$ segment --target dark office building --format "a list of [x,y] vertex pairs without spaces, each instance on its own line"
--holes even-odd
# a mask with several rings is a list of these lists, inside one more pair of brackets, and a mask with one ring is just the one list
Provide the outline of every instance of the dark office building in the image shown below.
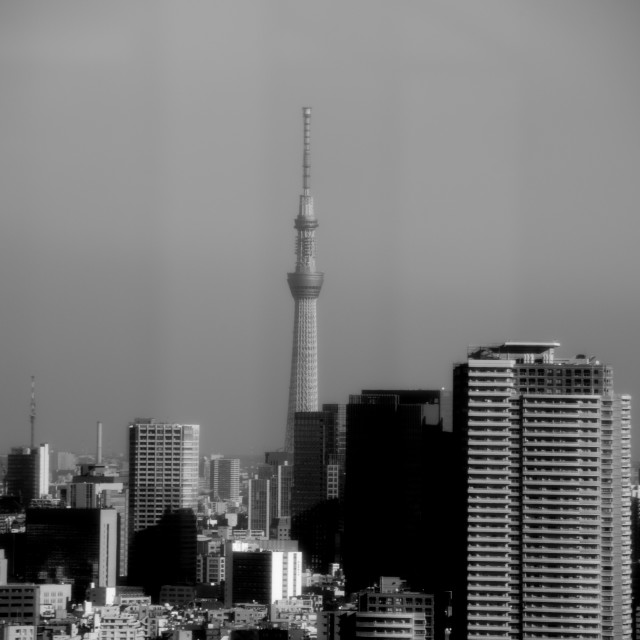
[[344,484],[344,450],[341,446],[345,439],[340,437],[344,432],[344,407],[337,405],[325,405],[322,412],[296,412],[294,435],[294,457],[292,500],[292,538],[298,540],[306,566],[314,571],[326,572],[329,564],[341,561],[341,539],[343,526],[342,503],[342,491]]
[[450,492],[454,479],[453,465],[454,451],[451,431],[451,393],[438,390],[391,391],[365,391],[359,396],[351,396],[347,409],[347,450],[346,463],[344,567],[348,592],[360,591],[376,584],[380,575],[403,576],[411,589],[438,594],[451,590],[450,579],[451,552],[449,546],[452,530]]
[[5,479],[7,495],[16,497],[24,507],[28,507],[33,499],[39,498],[43,495],[48,493],[49,485],[48,444],[43,444],[36,447],[14,447],[7,457],[7,471]]
[[26,558],[25,575],[26,581],[38,583],[51,582],[72,582],[72,598],[77,601],[84,600],[86,588],[92,583],[99,587],[116,586],[117,566],[117,553],[118,531],[116,510],[109,509],[29,508],[26,512]]
[[129,561],[129,585],[141,585],[154,602],[158,601],[160,589],[163,585],[191,585],[196,583],[197,563],[197,534],[196,517],[191,509],[179,509],[174,511],[166,510],[157,525],[141,530],[134,535]]

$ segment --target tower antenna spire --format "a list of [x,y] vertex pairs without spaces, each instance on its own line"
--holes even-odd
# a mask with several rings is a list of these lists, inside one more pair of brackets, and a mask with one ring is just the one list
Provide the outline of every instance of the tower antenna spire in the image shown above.
[[303,107],[304,134],[303,169],[303,187],[304,195],[308,195],[310,187],[310,173],[311,169],[310,160],[310,131],[311,109],[310,107]]
[[35,390],[35,376],[31,376],[31,390],[30,413],[30,427],[31,435],[30,446],[33,450],[35,446],[35,425],[36,413]]
[[288,273],[287,278],[291,293],[295,302],[295,309],[289,399],[284,450],[292,454],[293,450],[295,412],[304,411],[316,411],[318,406],[317,369],[317,327],[316,304],[323,282],[323,274],[316,269],[316,252],[315,231],[318,226],[313,207],[313,198],[310,192],[310,129],[311,107],[303,107],[304,134],[303,159],[303,192],[300,198],[299,212],[293,223],[297,233],[296,246],[296,264],[294,272]]

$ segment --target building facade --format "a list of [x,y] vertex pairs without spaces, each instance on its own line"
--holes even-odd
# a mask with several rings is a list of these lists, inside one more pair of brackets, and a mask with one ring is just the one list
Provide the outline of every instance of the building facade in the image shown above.
[[[453,529],[451,490],[456,475],[450,461],[453,451],[453,433],[444,429],[450,422],[450,391],[436,390],[365,390],[359,395],[351,395],[347,407],[347,439],[343,561],[347,592],[356,592],[376,585],[380,575],[401,576],[406,579],[411,589],[440,595],[452,589],[450,542]],[[386,551],[382,552],[378,535],[372,535],[373,517],[394,532]]]
[[41,498],[49,493],[49,444],[42,444],[36,447],[17,447],[12,449],[7,458],[7,472],[6,476],[7,494],[17,497],[25,507],[29,507],[32,500]]
[[295,309],[289,398],[285,440],[285,451],[292,452],[294,445],[294,427],[295,413],[299,411],[316,411],[318,406],[317,339],[317,327],[316,304],[323,282],[323,274],[316,270],[316,254],[315,233],[318,223],[314,213],[313,198],[310,192],[310,127],[311,109],[307,107],[303,109],[304,131],[303,178],[303,192],[300,198],[299,212],[294,224],[297,234],[295,272],[288,273],[288,283],[295,302]]
[[255,602],[264,605],[274,604],[276,601],[301,595],[302,591],[302,557],[299,551],[278,551],[261,549],[249,551],[237,551],[229,544],[226,551],[225,592],[225,608],[234,604]]
[[210,477],[212,496],[213,500],[223,501],[228,500],[234,501],[239,499],[240,491],[240,460],[228,458],[213,458],[210,462]]
[[137,420],[129,426],[129,450],[130,472],[129,505],[129,534],[133,535],[139,531],[157,524],[166,510],[191,509],[195,512],[197,508],[198,482],[199,426],[160,422],[155,420]]
[[117,553],[118,539],[117,512],[112,509],[31,508],[26,510],[26,579],[33,582],[69,582],[73,584],[73,598],[83,599],[88,585],[93,582],[98,586],[115,586],[117,577],[118,561]]
[[466,456],[467,554],[461,573],[462,592],[454,593],[454,600],[466,600],[468,607],[458,609],[465,619],[458,622],[469,640],[492,638],[585,638],[617,640],[631,639],[630,510],[630,397],[613,393],[612,368],[584,355],[561,360],[554,355],[559,343],[509,342],[469,349],[468,360],[454,369],[454,429],[461,437]]

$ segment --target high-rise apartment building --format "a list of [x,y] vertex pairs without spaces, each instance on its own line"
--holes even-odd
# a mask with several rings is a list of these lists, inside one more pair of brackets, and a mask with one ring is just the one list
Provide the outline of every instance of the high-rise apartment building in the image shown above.
[[213,458],[210,462],[210,477],[212,496],[214,500],[225,500],[238,501],[240,493],[240,460],[229,458]]
[[139,531],[157,524],[166,510],[191,509],[195,512],[197,508],[198,482],[199,425],[188,425],[162,422],[145,419],[136,419],[129,427],[129,451],[130,473],[129,500],[129,535],[133,535]]
[[285,442],[285,451],[289,452],[293,451],[294,441],[294,425],[295,413],[299,411],[316,411],[318,407],[317,332],[316,301],[319,296],[323,282],[323,273],[316,271],[316,254],[315,231],[318,226],[313,207],[313,197],[310,192],[310,127],[311,109],[307,107],[303,108],[304,131],[303,178],[303,192],[300,198],[299,212],[294,224],[297,234],[295,272],[288,273],[288,283],[295,302],[295,310],[289,398]]
[[461,586],[453,600],[467,604],[458,608],[460,636],[473,640],[492,638],[542,638],[624,640],[631,637],[630,514],[630,396],[613,394],[612,369],[591,357],[555,358],[558,343],[511,342],[469,349],[468,360],[454,369],[454,431],[460,436],[466,460],[466,553],[462,553]]

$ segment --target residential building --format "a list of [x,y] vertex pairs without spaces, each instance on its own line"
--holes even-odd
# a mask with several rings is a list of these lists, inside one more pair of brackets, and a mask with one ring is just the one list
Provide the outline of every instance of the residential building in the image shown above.
[[8,584],[0,586],[0,620],[5,621],[10,621],[28,625],[36,625],[39,621],[40,609],[39,586],[34,584]]
[[630,396],[614,394],[611,368],[592,357],[556,358],[557,342],[507,342],[502,344],[470,348],[467,361],[454,368],[454,427],[464,448],[466,471],[466,553],[460,552],[459,586],[453,600],[468,605],[455,609],[460,636],[473,640],[492,638],[584,638],[622,640],[631,639],[630,462]]
[[[378,587],[357,593],[355,610],[324,612],[318,615],[318,640],[352,640],[368,638],[375,638],[379,640],[433,640],[437,637],[435,629],[435,599],[433,594],[409,591],[401,587],[387,591],[384,585],[390,578],[380,577]],[[392,579],[400,585],[405,583],[397,579]]]
[[129,532],[130,538],[138,532],[156,525],[167,510],[192,509],[195,513],[197,509],[198,481],[199,425],[189,425],[161,422],[150,419],[136,419],[129,427],[129,451],[130,471],[129,494]]

